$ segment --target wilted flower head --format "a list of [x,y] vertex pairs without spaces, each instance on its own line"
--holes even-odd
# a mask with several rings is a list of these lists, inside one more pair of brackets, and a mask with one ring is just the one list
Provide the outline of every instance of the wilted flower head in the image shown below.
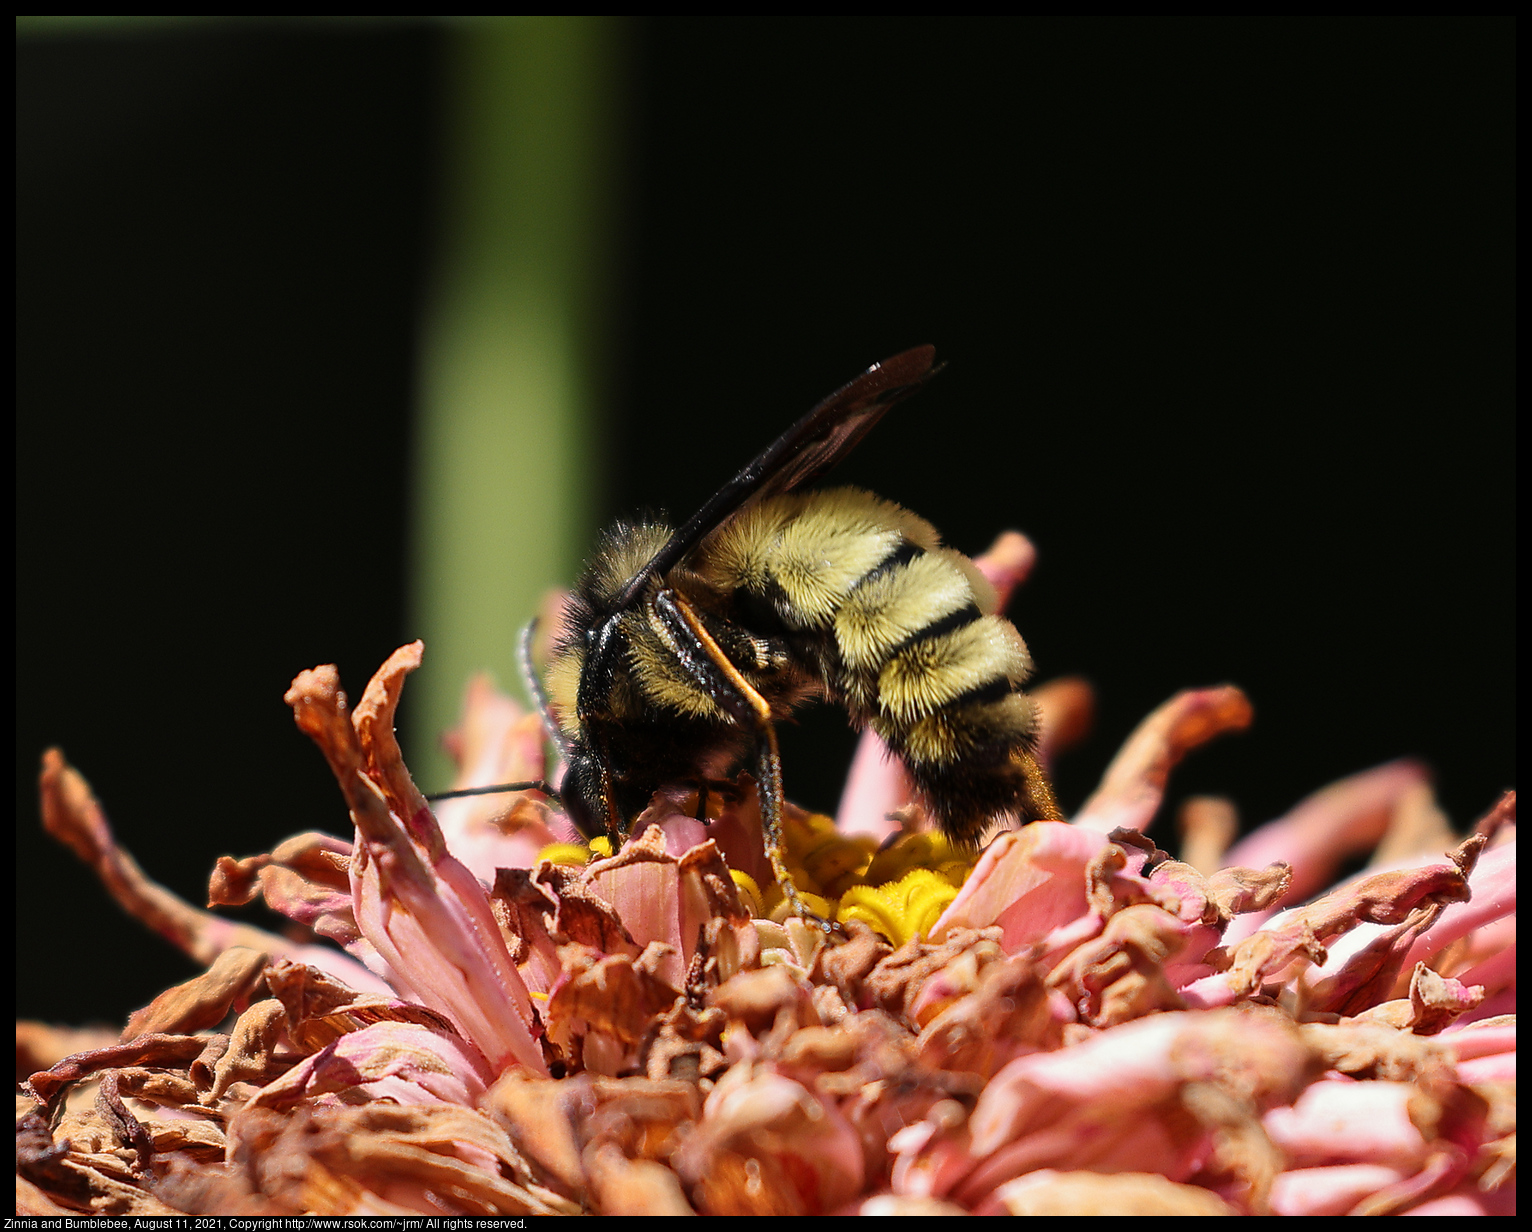
[[[827,1214],[1167,1214],[1514,1213],[1514,797],[1506,796],[1463,838],[1450,832],[1419,766],[1395,762],[1327,787],[1232,847],[1233,805],[1203,798],[1185,806],[1180,861],[1145,837],[1175,763],[1203,742],[1250,722],[1250,703],[1230,686],[1180,693],[1143,721],[1071,822],[1038,822],[967,853],[928,829],[902,769],[866,736],[836,822],[789,809],[786,860],[804,903],[838,928],[833,937],[794,914],[762,853],[758,810],[748,781],[705,823],[684,793],[658,795],[620,852],[578,842],[539,792],[426,803],[393,741],[393,715],[420,644],[396,651],[351,710],[330,667],[300,674],[287,699],[329,762],[351,815],[352,838],[301,834],[262,856],[220,860],[209,889],[213,906],[261,900],[289,921],[296,941],[197,910],[150,882],[117,844],[86,782],[51,751],[42,774],[43,817],[133,912],[208,968],[134,1014],[118,1039],[19,1028],[18,1061],[32,1059],[18,1120],[18,1211],[35,1214]],[[461,788],[546,777],[539,720],[478,680],[451,741]],[[1038,688],[1043,759],[1057,757],[1089,724],[1090,689],[1067,679]],[[1002,592],[1026,575],[1032,547],[1008,535],[978,564]],[[1368,869],[1331,886],[1342,859],[1375,847]]]

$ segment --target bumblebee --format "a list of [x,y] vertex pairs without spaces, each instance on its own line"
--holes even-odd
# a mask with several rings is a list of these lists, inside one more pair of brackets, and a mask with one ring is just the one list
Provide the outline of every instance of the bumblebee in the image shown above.
[[720,781],[748,768],[756,781],[769,857],[779,880],[797,905],[781,856],[782,774],[774,725],[808,700],[826,700],[843,706],[856,726],[871,726],[905,763],[945,835],[959,843],[975,844],[998,816],[1056,820],[1060,810],[1034,753],[1036,706],[1020,689],[1032,666],[1017,629],[996,613],[995,593],[966,557],[943,546],[930,523],[894,504],[852,487],[802,492],[856,445],[892,405],[921,388],[938,371],[931,347],[920,347],[875,365],[821,402],[743,469],[678,530],[651,520],[618,523],[607,531],[574,589],[538,695],[567,767],[560,794],[571,819],[587,837],[604,831],[616,847],[658,788],[667,783]]

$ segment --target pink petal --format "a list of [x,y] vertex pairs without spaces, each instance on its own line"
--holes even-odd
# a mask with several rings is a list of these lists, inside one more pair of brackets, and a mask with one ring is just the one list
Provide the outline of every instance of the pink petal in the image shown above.
[[1004,611],[1015,589],[1024,583],[1035,565],[1037,555],[1035,547],[1025,535],[1015,531],[1002,532],[986,552],[974,559],[974,564],[980,573],[995,590],[995,611]]
[[448,1016],[498,1070],[515,1062],[545,1073],[541,1052],[530,1033],[535,1021],[528,993],[506,950],[484,889],[466,868],[449,854],[429,808],[409,777],[393,735],[393,714],[404,677],[421,661],[419,642],[397,651],[372,679],[353,720],[333,666],[299,674],[287,696],[298,724],[321,746],[345,795],[356,828],[351,881],[358,927],[389,967],[393,977],[420,1002]]
[[[1394,809],[1409,793],[1428,781],[1424,768],[1413,761],[1396,761],[1340,780],[1304,799],[1282,818],[1267,823],[1236,844],[1226,855],[1225,864],[1260,868],[1280,860],[1291,865],[1294,877],[1283,902],[1300,902],[1328,886],[1340,862],[1349,855],[1372,848],[1385,832]],[[1239,940],[1261,924],[1259,919],[1245,918],[1231,932],[1229,940]]]
[[1191,750],[1223,733],[1245,729],[1254,715],[1245,695],[1232,685],[1181,692],[1155,710],[1134,731],[1110,765],[1100,786],[1075,816],[1074,825],[1105,834],[1118,827],[1142,831],[1148,827],[1161,802],[1170,771]]
[[[466,691],[460,726],[445,739],[459,767],[451,785],[453,790],[544,779],[547,774],[544,733],[540,715],[528,713],[510,697],[496,689],[488,677],[480,673],[471,680]],[[513,793],[447,799],[432,806],[448,848],[484,882],[492,882],[498,867],[530,867],[543,847],[566,838],[569,827],[548,811],[539,793]]]
[[969,1122],[975,1156],[986,1154],[1010,1140],[1045,1129],[1056,1117],[1060,1100],[1067,1106],[1101,1103],[1121,1117],[1161,1099],[1186,1082],[1205,1080],[1235,1064],[1253,1070],[1247,1082],[1279,1088],[1307,1069],[1309,1053],[1293,1026],[1274,1017],[1231,1010],[1219,1012],[1172,1012],[1156,1014],[1096,1033],[1073,1047],[1019,1058],[1000,1070],[980,1097]]
[[[1407,957],[1410,962],[1421,961],[1472,932],[1484,930],[1502,920],[1513,919],[1516,908],[1516,844],[1513,840],[1493,846],[1482,854],[1467,876],[1470,897],[1465,901],[1451,903],[1428,929],[1416,939]],[[1511,928],[1500,934],[1514,943],[1515,930]]]
[[1085,871],[1091,859],[1108,843],[1104,835],[1058,822],[1039,822],[1002,834],[985,851],[971,875],[928,935],[937,944],[956,928],[981,928],[998,923],[1004,931],[1002,945],[1010,952],[1087,913]]
[[[637,837],[630,840],[616,856],[592,864],[586,872],[590,888],[611,905],[639,948],[658,941],[672,950],[655,972],[675,987],[683,986],[686,967],[683,951],[688,948],[682,934],[680,904],[680,873],[677,858],[669,853],[669,841],[663,827],[651,824]],[[688,817],[678,821],[702,828]]]
[[844,835],[869,834],[881,841],[900,830],[900,823],[889,816],[915,799],[915,788],[903,764],[872,729],[868,727],[861,734],[837,813],[837,827]]
[[1426,1158],[1430,1147],[1410,1118],[1409,1106],[1416,1089],[1412,1083],[1338,1079],[1317,1082],[1308,1087],[1292,1106],[1272,1109],[1263,1117],[1263,1125],[1272,1140],[1298,1165],[1358,1161],[1402,1168],[1412,1173]]
[[1460,1062],[1457,1067],[1457,1076],[1463,1084],[1496,1083],[1515,1083],[1517,1076],[1516,1054],[1511,1052],[1497,1054]]
[[1442,1032],[1439,1038],[1444,1043],[1450,1044],[1459,1061],[1490,1055],[1515,1052],[1517,1039],[1516,1024],[1513,1018],[1509,1021],[1482,1022],[1465,1025],[1455,1024]]
[[480,1052],[462,1038],[412,1023],[385,1021],[366,1026],[340,1037],[261,1090],[248,1105],[279,1109],[327,1095],[337,1095],[350,1104],[380,1098],[398,1104],[452,1103],[474,1108],[487,1089],[494,1075]]
[[1272,1214],[1280,1216],[1344,1215],[1362,1199],[1404,1179],[1409,1174],[1402,1168],[1369,1163],[1300,1168],[1281,1173],[1274,1181],[1270,1201]]

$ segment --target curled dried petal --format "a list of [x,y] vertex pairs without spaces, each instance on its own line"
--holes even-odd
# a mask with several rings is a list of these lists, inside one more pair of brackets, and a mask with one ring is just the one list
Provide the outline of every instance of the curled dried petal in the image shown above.
[[[44,754],[39,784],[45,829],[93,869],[107,890],[127,912],[205,967],[213,963],[223,951],[238,945],[276,957],[294,955],[308,948],[263,930],[228,920],[198,909],[148,878],[128,851],[117,843],[105,813],[86,780],[64,760],[61,750],[49,749]],[[349,965],[341,955],[333,955],[339,964]]]
[[737,1065],[719,1081],[705,1103],[701,1121],[676,1155],[676,1170],[691,1187],[700,1210],[710,1214],[760,1214],[763,1206],[783,1213],[814,1214],[831,1211],[861,1192],[864,1176],[864,1157],[858,1136],[833,1102],[822,1099],[798,1082],[769,1070]]

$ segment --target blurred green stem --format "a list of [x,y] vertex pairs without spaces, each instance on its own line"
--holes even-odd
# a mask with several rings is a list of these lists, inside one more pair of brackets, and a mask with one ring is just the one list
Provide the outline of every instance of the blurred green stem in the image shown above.
[[407,697],[407,749],[414,775],[426,791],[448,786],[452,767],[440,749],[440,734],[456,724],[464,685],[473,672],[486,669],[517,694],[515,659],[516,637],[548,587],[568,583],[590,537],[593,436],[601,363],[620,31],[610,18],[495,18],[466,21],[454,30],[448,76],[446,168],[436,278],[423,329],[415,487],[411,634],[425,638],[426,659]]

